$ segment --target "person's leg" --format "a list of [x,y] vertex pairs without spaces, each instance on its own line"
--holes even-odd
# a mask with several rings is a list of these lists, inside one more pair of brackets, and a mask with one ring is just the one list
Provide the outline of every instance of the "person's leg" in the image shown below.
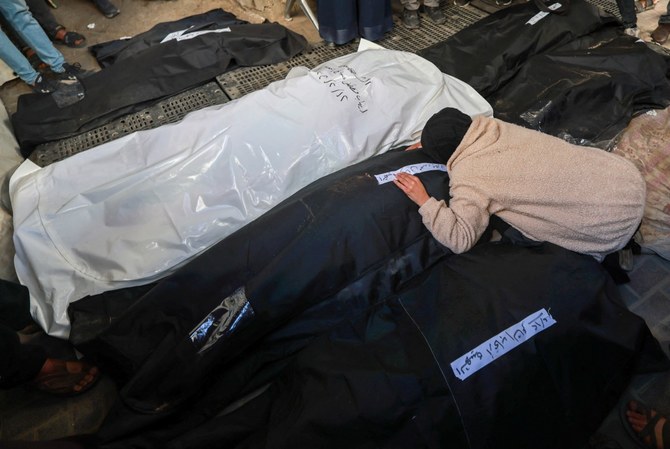
[[439,6],[439,0],[424,0],[424,5],[425,11],[428,16],[431,20],[437,24],[442,24],[446,22],[446,16],[443,12]]
[[420,4],[419,0],[401,0],[403,7],[403,12],[401,18],[404,26],[409,29],[415,29],[420,27],[420,21],[418,11]]
[[0,362],[0,389],[12,388],[33,380],[39,373],[47,359],[45,352],[41,347],[32,345],[21,345],[18,336],[15,331],[10,328],[4,326],[0,326]]
[[318,0],[317,17],[319,25],[319,34],[325,41],[339,45],[344,44],[353,40],[358,36],[357,7],[357,0]]
[[4,280],[0,280],[0,325],[9,327],[16,331],[21,330],[34,323],[29,308],[29,293],[26,287],[17,283]]
[[420,0],[401,0],[402,6],[403,4],[404,9],[414,10],[418,10],[420,6]]
[[97,367],[90,365],[84,361],[66,360],[47,358],[36,377],[33,379],[33,385],[38,389],[52,394],[68,396],[85,392],[95,384],[100,377],[100,373]]
[[622,22],[625,29],[637,27],[637,16],[635,6],[635,0],[616,0],[617,5],[622,18]]
[[670,1],[667,8],[666,13],[662,15],[659,19],[658,26],[651,34],[652,40],[660,44],[667,42],[670,36]]
[[92,0],[96,7],[101,11],[104,16],[108,18],[112,18],[119,14],[120,10],[112,3],[108,0]]
[[358,0],[358,24],[360,37],[373,41],[381,39],[393,26],[391,4],[391,0],[368,0],[362,1]]
[[667,8],[666,13],[659,18],[659,24],[670,24],[670,3],[669,1]]
[[2,0],[0,3],[0,12],[23,40],[28,45],[37,53],[41,60],[49,65],[54,72],[61,73],[65,70],[63,66],[65,62],[63,55],[55,48],[44,31],[30,13],[24,0]]
[[83,361],[70,361],[48,358],[45,351],[41,346],[26,344],[21,344],[17,333],[8,327],[0,325],[0,385],[0,389],[9,389],[30,383],[36,388],[51,394],[64,395],[73,395],[85,392],[93,386],[100,377],[99,369]]
[[26,3],[30,11],[33,16],[48,35],[52,35],[59,26],[59,25],[46,2],[43,0],[26,0]]
[[627,430],[632,431],[632,435],[638,439],[641,443],[650,449],[666,449],[670,448],[670,426],[667,426],[667,419],[657,411],[633,400],[626,405],[627,408],[625,414],[627,422],[629,426]]
[[86,38],[79,33],[70,30],[58,23],[47,4],[44,0],[26,0],[26,3],[31,13],[52,41],[56,43],[63,44],[75,48],[83,47],[86,43]]
[[0,29],[0,57],[27,85],[33,85],[40,75],[35,70],[30,63],[21,52],[17,49],[4,32]]

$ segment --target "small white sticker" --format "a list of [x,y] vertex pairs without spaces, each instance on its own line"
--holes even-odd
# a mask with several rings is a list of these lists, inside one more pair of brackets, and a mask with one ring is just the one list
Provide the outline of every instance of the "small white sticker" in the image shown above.
[[[539,21],[548,15],[550,13],[542,11],[544,12],[539,12],[526,22],[527,25],[534,25]],[[559,3],[555,3],[547,7],[553,11],[559,9],[562,5]]]
[[445,164],[429,163],[420,163],[406,166],[394,171],[376,175],[375,176],[379,185],[394,181],[396,173],[403,172],[413,174],[422,173],[428,171],[440,171],[447,172]]
[[215,33],[231,32],[231,29],[229,27],[225,28],[212,30],[204,30],[188,33],[189,29],[182,30],[173,32],[168,34],[160,43],[164,43],[173,40],[181,41],[191,39],[204,34]]
[[451,367],[455,376],[461,380],[465,380],[468,377],[529,339],[556,323],[553,317],[544,308],[530,315],[518,323],[511,326],[497,335],[488,340],[451,363]]

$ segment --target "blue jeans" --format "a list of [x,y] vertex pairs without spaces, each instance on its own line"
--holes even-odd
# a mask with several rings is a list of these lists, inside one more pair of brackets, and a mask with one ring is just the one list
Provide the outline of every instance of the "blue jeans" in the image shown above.
[[[63,65],[65,61],[63,56],[53,45],[41,27],[30,13],[24,0],[0,0],[0,13],[27,45],[33,49],[42,61],[49,65],[54,72],[60,73],[64,71]],[[25,83],[33,85],[39,75],[21,52],[17,49],[4,32],[0,31],[0,57]]]

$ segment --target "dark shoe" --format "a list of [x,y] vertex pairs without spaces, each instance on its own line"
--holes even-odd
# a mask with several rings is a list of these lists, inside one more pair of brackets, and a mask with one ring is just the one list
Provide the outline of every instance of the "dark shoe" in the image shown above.
[[639,38],[639,29],[635,26],[633,27],[625,28],[624,31],[625,34],[630,36],[632,37]]
[[79,63],[70,64],[65,62],[63,65],[63,72],[53,72],[57,80],[61,82],[74,82],[91,74],[92,72],[82,69]]
[[98,9],[101,11],[104,16],[108,18],[112,18],[118,15],[120,11],[117,7],[108,0],[93,0]]
[[55,92],[56,88],[50,81],[43,76],[39,75],[35,82],[31,86],[34,92],[41,93],[45,94]]
[[61,44],[65,45],[72,48],[80,48],[86,45],[86,38],[82,35],[74,31],[70,31],[61,25],[58,25],[55,30],[49,33],[49,36],[54,43]]
[[435,7],[425,6],[425,11],[428,16],[434,23],[439,24],[444,24],[447,20],[446,16],[442,11],[440,7]]
[[409,29],[416,29],[420,27],[420,21],[419,17],[418,10],[413,10],[405,9],[403,10],[402,21],[404,26]]
[[663,23],[658,25],[658,26],[651,34],[653,41],[659,44],[663,44],[667,42],[670,35],[670,24],[666,23]]
[[83,69],[79,63],[77,62],[72,64],[66,63],[63,64],[63,67],[68,75],[73,76],[80,79],[91,75],[94,72],[87,70]]

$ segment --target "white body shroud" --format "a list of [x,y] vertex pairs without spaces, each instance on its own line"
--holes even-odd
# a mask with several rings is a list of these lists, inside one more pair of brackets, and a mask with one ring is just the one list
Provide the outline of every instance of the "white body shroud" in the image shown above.
[[121,288],[145,284],[161,278],[316,179],[397,146],[416,142],[427,119],[444,107],[455,107],[470,115],[493,114],[490,105],[468,85],[439,71],[433,64],[414,54],[388,50],[368,50],[331,60],[311,70],[300,67],[292,69],[287,78],[237,100],[190,113],[181,122],[133,133],[41,169],[27,160],[12,177],[10,188],[14,211],[16,266],[19,281],[30,289],[32,315],[52,336],[68,337],[67,304],[86,296]]

